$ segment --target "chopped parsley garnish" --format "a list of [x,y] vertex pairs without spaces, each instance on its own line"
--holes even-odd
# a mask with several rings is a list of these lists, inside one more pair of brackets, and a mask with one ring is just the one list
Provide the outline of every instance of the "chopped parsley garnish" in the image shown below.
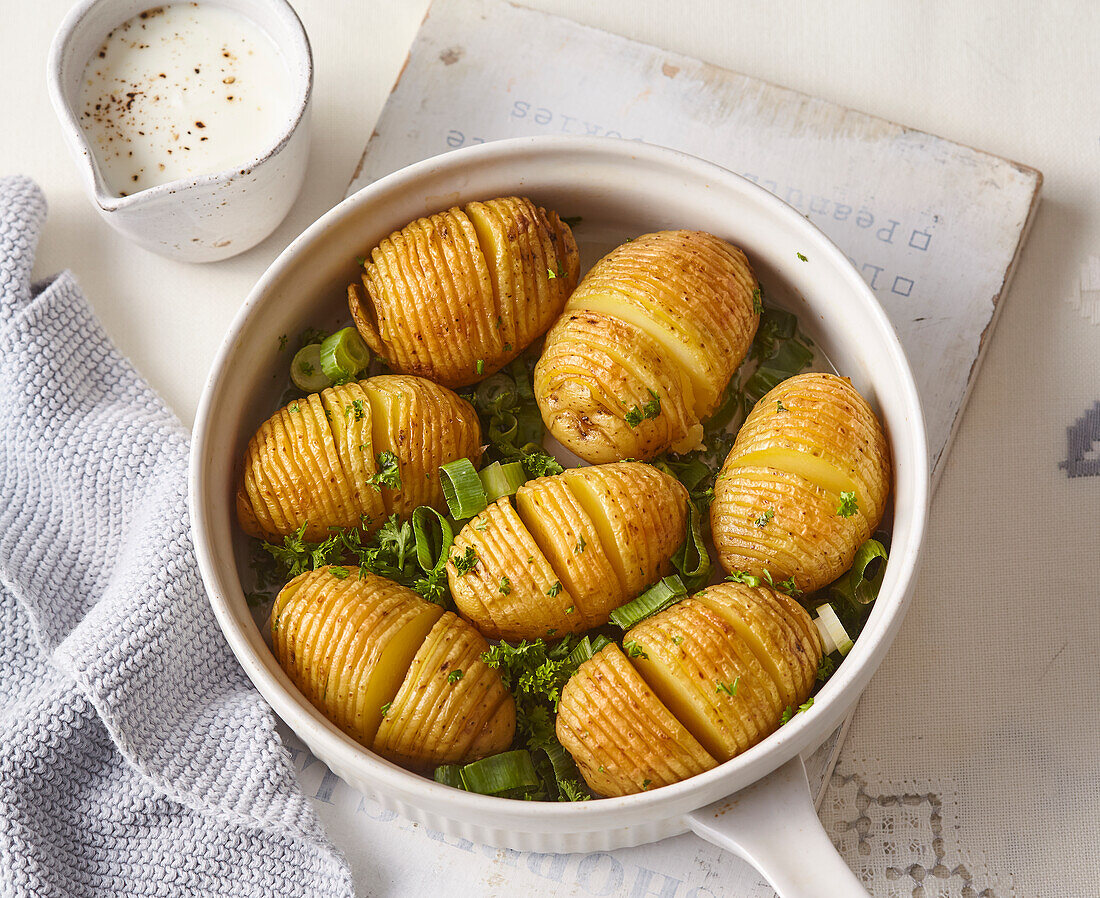
[[381,713],[383,718],[385,718],[392,706],[392,701],[388,702],[381,707]]
[[511,582],[507,576],[503,576],[500,581],[499,588],[499,593],[503,595],[507,595],[511,593],[512,589]]
[[652,780],[648,778],[644,778],[642,783],[642,787],[643,791],[648,789],[652,782]]
[[811,696],[807,701],[800,705],[796,710],[792,710],[792,706],[788,705],[784,711],[780,722],[782,726],[787,723],[797,714],[808,711],[814,704],[814,700]]
[[573,614],[575,611],[575,605],[571,606],[569,606],[565,611],[566,614]]
[[580,554],[585,550],[586,546],[586,542],[583,535],[579,537],[579,541],[575,546],[573,552],[575,554]]
[[829,655],[823,655],[819,663],[816,677],[816,681],[820,683],[825,683],[835,670],[835,663]]
[[590,797],[573,763],[556,738],[554,719],[563,688],[582,662],[570,655],[584,637],[566,637],[552,646],[539,639],[532,642],[522,641],[517,645],[501,642],[482,654],[481,660],[499,672],[504,685],[514,697],[516,710],[516,736],[513,747],[530,750],[544,785],[542,794],[534,796],[554,800],[584,800]]
[[732,683],[725,683],[721,682],[717,683],[715,692],[720,693],[724,692],[731,697],[736,697],[740,678],[740,676],[737,676]]
[[293,402],[289,407],[289,411],[292,413],[297,413],[301,410],[298,402]]
[[340,580],[345,580],[348,576],[349,572],[347,568],[342,566],[329,566],[329,573],[334,577]]
[[461,669],[455,669],[448,674],[447,681],[449,683],[455,683],[462,679],[464,675],[464,671]]
[[776,400],[776,413],[784,412],[788,412],[790,410],[784,406],[781,400]]
[[762,293],[761,289],[758,285],[754,290],[752,296],[752,308],[753,314],[760,315],[763,310]]
[[641,406],[635,405],[625,414],[624,419],[629,426],[636,427],[646,420],[654,419],[661,414],[661,403],[660,398],[657,393],[650,388],[648,391],[652,398]]
[[672,640],[675,645],[680,645],[683,641],[683,635],[677,635],[673,636]]
[[558,276],[554,270],[547,268],[547,274],[548,278],[552,279],[556,279]]
[[634,640],[623,643],[623,647],[626,651],[627,656],[631,658],[637,658],[648,659],[649,656],[640,648]]
[[299,362],[299,371],[306,376],[311,376],[314,372],[314,366],[309,362],[303,359],[303,360]]
[[365,415],[363,400],[359,399],[354,399],[351,404],[345,407],[345,414],[353,417],[354,420],[362,420]]
[[365,256],[361,255],[356,256],[356,261],[359,266],[365,266],[367,260]]
[[484,360],[480,358],[476,360],[475,367],[476,374],[481,375],[484,371]]
[[837,514],[846,518],[856,514],[858,510],[858,501],[855,491],[844,491],[840,493],[840,503],[837,509]]
[[289,340],[288,336],[285,334],[279,336],[279,351],[282,352],[286,347]]
[[759,517],[754,522],[756,526],[762,529],[774,518],[774,509],[769,508]]
[[402,484],[398,460],[394,453],[389,451],[383,451],[376,454],[377,471],[370,479],[370,483],[379,488],[385,486],[395,490],[401,490]]
[[760,586],[760,578],[745,571],[736,571],[729,574],[725,579],[730,582],[741,583],[754,588]]
[[562,586],[560,582],[561,581],[557,581],[551,585],[547,591],[546,594],[551,597],[556,597],[562,590]]
[[452,555],[450,560],[456,571],[461,576],[466,575],[476,567],[479,561],[478,555],[474,546],[467,546],[463,555]]
[[799,259],[805,262],[809,260],[807,258],[803,253],[800,252],[796,253],[796,254]]

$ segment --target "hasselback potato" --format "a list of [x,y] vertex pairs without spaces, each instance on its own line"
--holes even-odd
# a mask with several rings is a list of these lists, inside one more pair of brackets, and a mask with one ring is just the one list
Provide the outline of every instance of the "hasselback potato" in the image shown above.
[[617,646],[611,644],[584,663],[563,689],[556,726],[557,738],[571,754],[588,786],[600,795],[617,796],[635,793],[674,783],[713,768],[717,762],[669,711],[641,677]]
[[352,567],[326,566],[294,578],[279,594],[272,609],[270,627],[276,658],[296,686],[328,719],[367,748],[411,766],[464,762],[504,750],[512,741],[515,725],[514,703],[498,674],[479,659],[488,644],[464,621],[397,583]]
[[583,631],[607,622],[610,611],[628,601],[671,570],[671,557],[685,537],[687,492],[677,480],[650,466],[633,461],[568,470],[560,475],[536,479],[519,488],[514,506],[509,498],[499,500],[469,522],[455,538],[448,567],[449,586],[459,611],[486,636],[511,640],[543,638]]
[[388,236],[370,252],[360,283],[348,287],[349,306],[358,329],[368,345],[395,371],[419,375],[453,388],[474,383],[510,362],[551,325],[575,286],[579,275],[579,257],[572,233],[555,212],[542,209],[527,198],[512,196],[471,203],[417,220]]
[[702,436],[701,422],[714,411],[725,389],[749,349],[759,323],[760,301],[758,282],[741,250],[706,232],[680,230],[645,234],[615,249],[591,269],[569,299],[564,312],[547,335],[544,352],[535,370],[534,389],[544,422],[558,441],[591,464],[628,458],[649,459],[670,449],[681,453],[698,447]]
[[[421,378],[404,375],[385,375],[337,386],[289,403],[263,424],[247,446],[236,498],[238,519],[245,533],[269,539],[292,534],[304,524],[306,540],[325,540],[332,527],[374,530],[393,512],[405,519],[421,504],[444,508],[437,467],[462,456],[476,462],[480,455],[480,428],[474,408],[453,392]],[[396,457],[400,484],[396,489],[378,481],[385,452]]]
[[721,563],[728,572],[741,571],[760,576],[767,572],[776,583],[791,578],[797,588],[808,593],[832,582],[849,567],[859,546],[868,539],[883,518],[892,470],[885,434],[874,412],[847,379],[826,373],[807,373],[783,381],[759,401],[746,420],[717,479],[711,512],[712,534]]
[[821,639],[808,615],[797,602],[774,590],[729,583],[715,585],[637,624],[624,636],[625,655],[612,645],[584,663],[563,690],[556,731],[590,787],[600,795],[615,796],[669,784],[699,773],[750,748],[775,730],[806,701],[812,691],[822,653]]

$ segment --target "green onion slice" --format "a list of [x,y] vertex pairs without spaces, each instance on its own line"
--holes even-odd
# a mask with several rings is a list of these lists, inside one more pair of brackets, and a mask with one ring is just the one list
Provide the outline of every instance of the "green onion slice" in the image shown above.
[[327,337],[320,345],[320,361],[323,372],[334,384],[341,384],[352,380],[370,363],[370,351],[356,329],[348,326]]
[[563,747],[557,739],[553,739],[543,748],[551,764],[556,782],[560,783],[571,780],[583,784],[582,778],[576,765],[568,751]]
[[537,789],[541,784],[530,754],[527,750],[515,750],[491,756],[461,767],[461,777],[466,790],[480,794],[495,795],[516,790]]
[[465,786],[462,779],[461,772],[461,767],[458,765],[442,765],[434,769],[433,777],[436,782],[459,789],[465,790]]
[[477,385],[474,395],[474,403],[476,407],[490,414],[497,414],[506,409],[511,409],[516,405],[517,391],[514,379],[504,372],[497,372]]
[[711,560],[702,535],[700,523],[700,516],[693,502],[688,502],[688,518],[685,541],[676,551],[672,559],[674,565],[681,575],[688,590],[692,590],[705,584],[709,577],[711,566]]
[[817,616],[813,620],[818,629],[823,641],[826,654],[830,654],[835,651],[843,656],[848,654],[855,643],[848,634],[835,610],[831,604],[827,603],[816,608]]
[[830,592],[833,597],[847,599],[853,606],[868,605],[876,600],[884,578],[887,556],[886,550],[882,543],[874,539],[869,539],[860,546],[855,555],[852,567],[830,587]]
[[315,343],[306,345],[296,353],[291,364],[291,378],[296,387],[308,393],[315,393],[332,385],[330,379],[323,370],[321,362],[321,344]]
[[611,622],[626,630],[643,620],[673,605],[688,593],[679,576],[671,575],[659,581],[635,599],[611,612],[610,617]]
[[514,495],[517,491],[526,481],[526,475],[521,462],[511,462],[505,463],[495,462],[478,472],[485,491],[487,504],[491,504],[502,497]]
[[494,414],[490,421],[488,432],[489,441],[495,446],[515,447],[519,432],[518,420],[512,412],[503,412]]
[[598,634],[593,637],[585,636],[566,658],[566,665],[575,669],[588,660],[608,645],[611,644],[611,640],[604,636]]
[[516,445],[524,445],[532,443],[541,445],[544,434],[544,426],[538,406],[531,401],[521,406],[515,413],[517,425]]
[[468,458],[463,457],[447,463],[439,468],[439,476],[446,501],[452,517],[458,520],[468,519],[478,514],[486,508],[488,504],[485,491],[478,473]]
[[[445,566],[454,537],[453,530],[448,519],[431,506],[419,506],[412,513],[411,521],[414,534],[417,558],[419,565],[425,573],[431,573]],[[438,540],[435,532],[437,528],[432,523],[438,524]]]

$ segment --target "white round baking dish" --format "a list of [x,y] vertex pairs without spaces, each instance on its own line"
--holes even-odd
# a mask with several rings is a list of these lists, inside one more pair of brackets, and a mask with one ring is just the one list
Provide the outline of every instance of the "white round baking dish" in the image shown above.
[[[426,160],[384,177],[330,210],[291,244],[259,280],[235,320],[213,365],[198,411],[191,458],[190,501],[196,553],[215,614],[236,656],[260,692],[313,752],[348,783],[401,814],[444,832],[501,847],[560,852],[605,850],[661,839],[690,829],[748,857],[785,896],[819,894],[824,880],[831,895],[865,894],[831,846],[814,813],[800,756],[818,747],[844,718],[887,651],[901,623],[913,586],[927,514],[929,479],[923,420],[916,388],[895,331],[869,289],[841,251],[803,216],[760,187],[710,163],[666,149],[613,139],[523,138],[480,145]],[[513,193],[526,194],[566,216],[583,216],[576,232],[585,266],[616,243],[644,231],[680,227],[711,231],[744,248],[770,300],[793,310],[836,368],[866,395],[884,419],[895,466],[892,551],[880,597],[853,650],[815,699],[814,705],[757,746],[706,774],[653,792],[575,804],[522,802],[464,793],[426,780],[370,753],[332,725],[305,700],[276,663],[247,607],[241,584],[243,543],[235,525],[233,497],[237,467],[248,439],[277,402],[288,360],[279,338],[311,325],[332,326],[348,320],[344,291],[357,272],[356,257],[411,219],[466,201]]]

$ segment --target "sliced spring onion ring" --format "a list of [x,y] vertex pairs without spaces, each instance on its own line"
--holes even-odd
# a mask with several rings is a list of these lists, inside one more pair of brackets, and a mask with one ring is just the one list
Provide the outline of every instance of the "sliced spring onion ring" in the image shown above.
[[582,778],[576,765],[568,751],[555,739],[543,748],[552,766],[555,780],[557,784],[570,780],[583,784]]
[[566,664],[577,668],[612,642],[607,637],[598,634],[593,637],[585,636],[566,658]]
[[321,344],[315,343],[306,345],[296,353],[291,364],[291,378],[296,387],[308,393],[314,393],[331,386],[330,378],[324,373],[321,362]]
[[[833,597],[846,599],[856,606],[867,605],[876,600],[883,581],[888,554],[882,543],[874,539],[869,539],[863,543],[857,551],[851,568],[830,587],[830,592]],[[877,559],[881,559],[880,563],[875,563]]]
[[320,345],[320,364],[325,375],[335,384],[345,383],[355,378],[370,363],[370,351],[356,329],[348,326],[328,336]]
[[672,559],[674,565],[681,575],[686,588],[690,591],[704,585],[709,578],[711,567],[711,559],[702,536],[699,513],[692,501],[688,502],[688,518],[685,541],[676,551]]
[[511,462],[505,463],[495,462],[479,471],[479,476],[485,491],[487,504],[491,504],[504,496],[512,496],[526,481],[526,475],[521,462]]
[[507,792],[537,789],[541,784],[530,754],[527,750],[514,750],[484,758],[461,767],[461,777],[466,790],[480,794],[495,795]]
[[495,445],[515,446],[519,431],[518,420],[510,411],[494,414],[490,422],[488,432],[489,442]]
[[832,604],[827,603],[819,606],[816,610],[818,616],[813,619],[821,635],[825,648],[826,654],[830,654],[835,650],[843,656],[848,654],[854,644],[844,627]]
[[447,463],[439,468],[439,476],[446,501],[452,517],[458,520],[468,519],[478,514],[486,508],[488,504],[485,491],[478,473],[469,459],[464,457]]
[[643,620],[674,604],[687,594],[687,590],[679,576],[672,575],[662,579],[632,601],[612,611],[609,617],[611,622],[626,630]]
[[516,384],[512,377],[503,372],[497,372],[478,384],[475,390],[475,405],[488,413],[497,414],[503,409],[510,409],[516,405],[517,395]]
[[461,772],[461,767],[458,765],[442,765],[434,769],[433,777],[436,782],[459,789],[465,790],[465,786],[462,779]]
[[[431,506],[419,506],[412,512],[411,521],[415,540],[417,560],[424,573],[431,573],[445,566],[454,537],[453,530],[448,519]],[[438,526],[439,535],[437,540],[433,525],[433,517]]]

